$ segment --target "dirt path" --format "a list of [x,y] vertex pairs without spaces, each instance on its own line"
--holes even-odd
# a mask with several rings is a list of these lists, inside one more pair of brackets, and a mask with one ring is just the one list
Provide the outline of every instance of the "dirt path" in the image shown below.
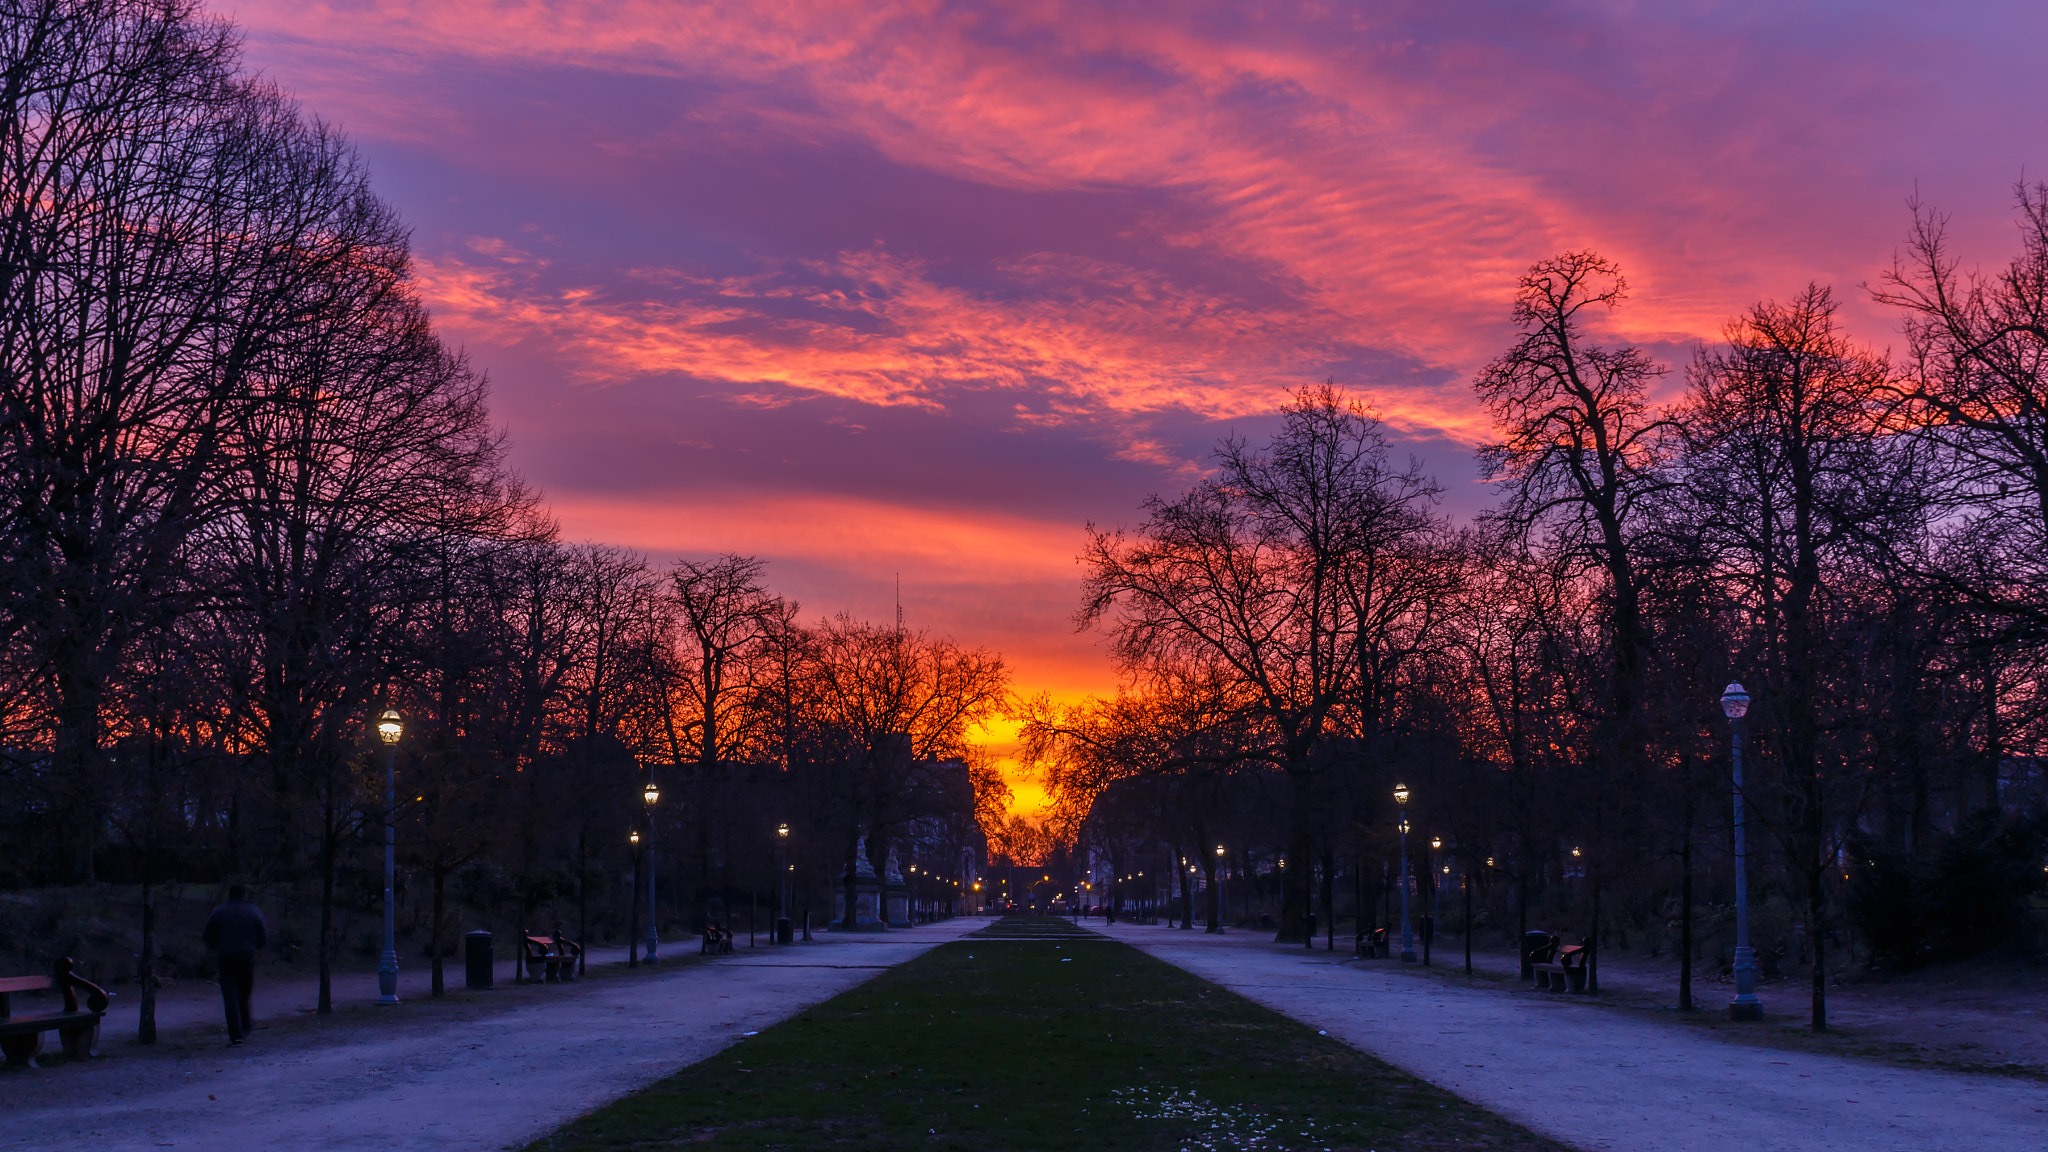
[[986,924],[978,917],[878,935],[821,934],[815,943],[620,975],[610,971],[576,985],[526,987],[378,1010],[364,1006],[323,1020],[281,1018],[242,1049],[225,1049],[199,1024],[188,1030],[205,1040],[162,1044],[153,1050],[102,1045],[121,1055],[81,1065],[62,1064],[0,1076],[0,1148],[125,1150],[170,1147],[337,1149],[377,1148],[386,1152],[458,1152],[518,1146],[589,1110],[696,1062],[739,1038],[865,981],[877,972]]
[[1580,1000],[1466,988],[1389,969],[1389,962],[1350,963],[1330,954],[1274,946],[1265,932],[1212,936],[1165,927],[1089,925],[1345,1041],[1481,1105],[1576,1147],[1603,1152],[1867,1152],[1968,1149],[1972,1152],[2036,1152],[2048,1144],[2048,1085],[2029,1079],[1898,1068],[1870,1062],[1733,1043]]

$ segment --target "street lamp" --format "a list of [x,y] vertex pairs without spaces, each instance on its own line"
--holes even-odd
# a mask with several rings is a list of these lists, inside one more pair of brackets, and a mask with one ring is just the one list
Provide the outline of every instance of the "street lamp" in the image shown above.
[[651,966],[657,962],[658,934],[656,911],[655,863],[652,843],[653,823],[653,811],[660,798],[660,791],[653,777],[651,763],[648,768],[648,778],[642,792],[646,811],[647,841],[643,856],[643,865],[647,878],[647,920],[645,940],[645,962]]
[[1402,949],[1401,960],[1405,963],[1416,962],[1410,907],[1409,882],[1410,884],[1409,863],[1406,850],[1407,837],[1409,826],[1404,808],[1411,795],[1405,784],[1397,784],[1393,792],[1400,814],[1399,828],[1401,839]]
[[1228,876],[1225,864],[1226,848],[1220,844],[1215,847],[1218,870],[1217,874],[1219,887],[1216,895],[1218,911],[1216,932],[1224,932],[1223,922],[1227,917],[1227,884]]
[[[1431,963],[1434,937],[1439,927],[1441,902],[1441,885],[1435,870],[1437,855],[1443,847],[1442,839],[1434,835],[1429,842],[1431,853],[1430,861],[1432,870],[1432,909],[1428,917],[1428,931],[1424,934],[1423,964],[1428,967]],[[1442,872],[1448,873],[1449,867],[1445,865]]]
[[1751,699],[1739,682],[1731,682],[1720,699],[1724,714],[1730,722],[1734,821],[1733,827],[1736,909],[1736,943],[1732,968],[1737,994],[1728,1008],[1732,1021],[1757,1021],[1763,1019],[1763,1007],[1755,995],[1756,961],[1750,938],[1747,899],[1747,858],[1743,771],[1743,721]]
[[778,824],[776,832],[779,916],[776,925],[775,939],[778,943],[787,944],[793,942],[787,928],[787,923],[791,918],[789,873],[794,867],[783,864],[790,833],[789,825],[784,822]]
[[393,1007],[400,1003],[397,993],[398,960],[396,951],[394,890],[395,884],[395,750],[403,734],[403,720],[396,710],[385,710],[376,723],[377,733],[387,748],[383,914],[383,948],[378,967],[379,994],[376,1004]]

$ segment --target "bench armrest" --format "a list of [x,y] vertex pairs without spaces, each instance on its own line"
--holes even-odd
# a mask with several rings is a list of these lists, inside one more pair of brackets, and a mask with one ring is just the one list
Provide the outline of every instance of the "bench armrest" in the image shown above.
[[110,1005],[110,994],[96,984],[75,974],[73,962],[70,958],[61,958],[55,964],[54,983],[62,990],[64,1012],[78,1012],[78,992],[85,991],[88,1010],[97,1013],[104,1013]]

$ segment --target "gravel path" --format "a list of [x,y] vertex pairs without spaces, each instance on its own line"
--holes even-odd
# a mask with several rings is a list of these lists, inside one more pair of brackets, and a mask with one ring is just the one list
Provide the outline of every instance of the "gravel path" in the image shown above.
[[432,1013],[366,1009],[314,1024],[302,1021],[262,1031],[244,1048],[174,1046],[154,1052],[127,1046],[119,1058],[19,1072],[0,1077],[0,1148],[125,1150],[182,1147],[282,1149],[378,1149],[382,1152],[462,1152],[519,1146],[576,1117],[704,1058],[741,1038],[988,922],[972,917],[880,935],[821,933],[813,944],[731,956],[663,971],[483,994]]
[[1603,1152],[1924,1152],[2037,1152],[2048,1147],[2048,1085],[2028,1079],[1916,1070],[1726,1042],[1579,1000],[1460,987],[1389,970],[1392,962],[1344,962],[1325,952],[1276,947],[1265,933],[1202,934],[1165,927],[1095,924],[1089,926],[1332,1035],[1495,1112],[1578,1148]]

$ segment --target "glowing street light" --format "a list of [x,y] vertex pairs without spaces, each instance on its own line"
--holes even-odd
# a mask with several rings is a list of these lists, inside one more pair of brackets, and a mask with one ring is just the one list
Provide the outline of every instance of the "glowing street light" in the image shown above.
[[778,884],[777,888],[778,912],[773,939],[780,944],[793,944],[793,934],[791,930],[791,907],[790,874],[793,870],[793,864],[785,864],[785,854],[790,834],[790,828],[786,821],[778,824],[776,831],[776,848]]
[[1401,813],[1399,827],[1401,838],[1402,948],[1401,961],[1408,963],[1416,962],[1410,906],[1409,886],[1410,882],[1409,862],[1406,848],[1409,826],[1404,808],[1410,797],[1409,788],[1398,782],[1393,791],[1393,796]]
[[403,719],[396,710],[385,710],[375,724],[378,736],[387,747],[383,913],[383,947],[378,968],[379,995],[376,1002],[379,1006],[394,1006],[400,1003],[397,993],[398,962],[396,949],[394,888],[395,884],[395,753],[403,734]]
[[658,934],[656,911],[656,885],[654,855],[652,846],[653,810],[661,795],[649,765],[648,778],[643,788],[643,800],[645,805],[648,837],[643,857],[647,881],[647,923],[645,939],[645,960],[650,966],[657,962]]

